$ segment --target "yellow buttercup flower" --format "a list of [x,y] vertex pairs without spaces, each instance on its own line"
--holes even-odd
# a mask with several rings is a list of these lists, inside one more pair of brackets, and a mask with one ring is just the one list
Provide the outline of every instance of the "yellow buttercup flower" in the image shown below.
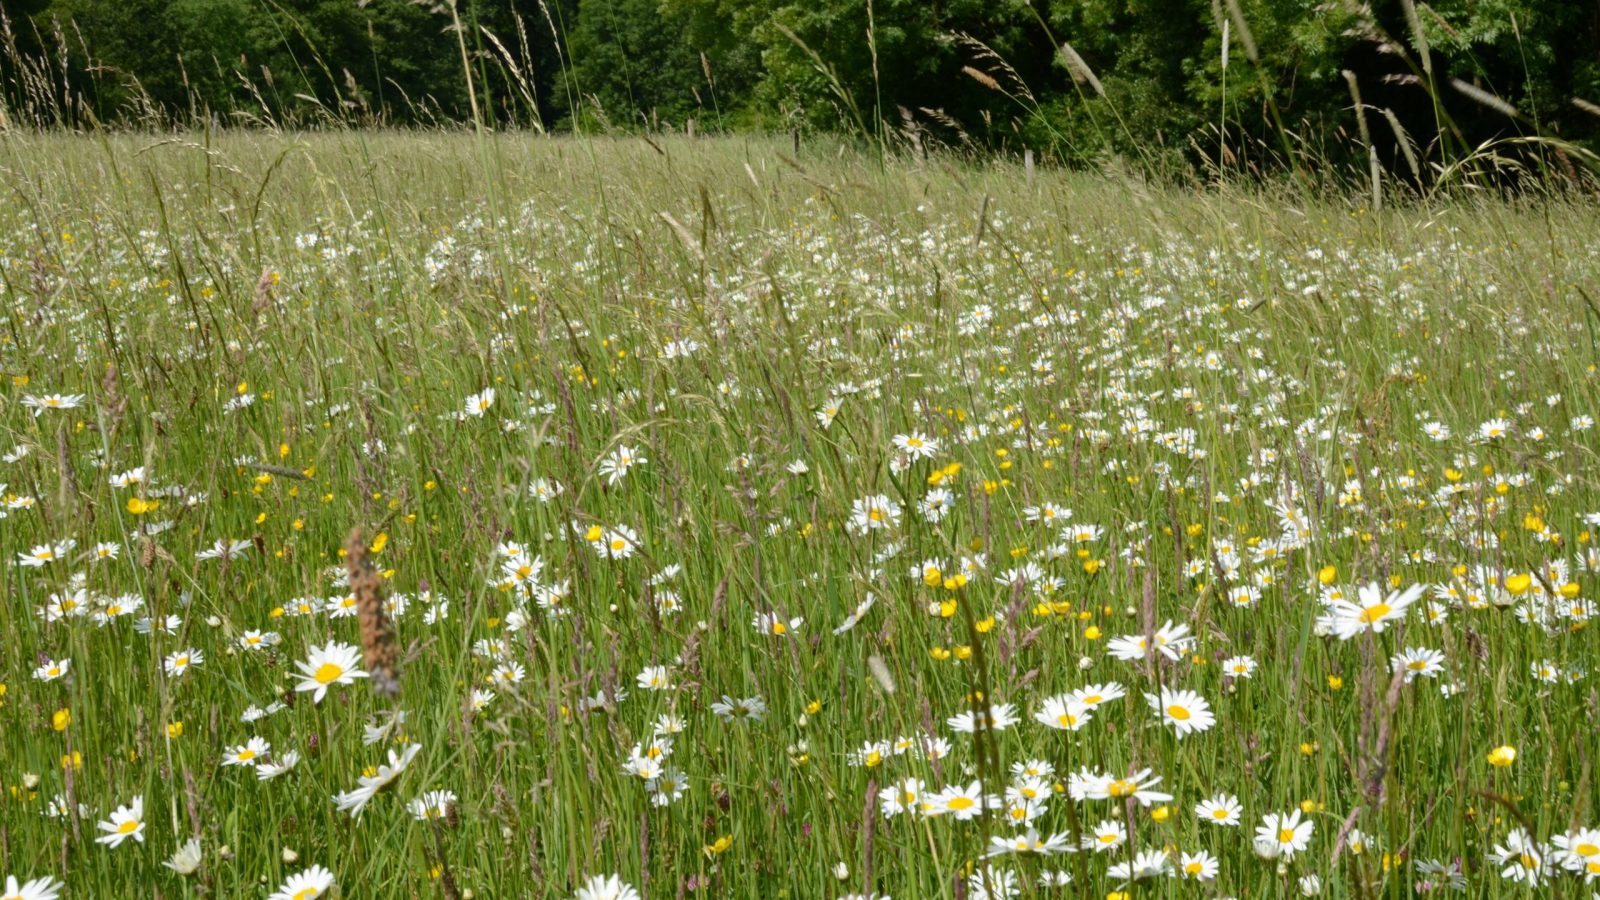
[[130,497],[126,504],[126,508],[129,513],[133,515],[141,515],[156,510],[160,505],[160,501],[156,500],[148,500],[138,497]]
[[1501,768],[1510,767],[1514,762],[1517,755],[1516,749],[1509,745],[1502,745],[1489,752],[1486,759],[1490,765]]

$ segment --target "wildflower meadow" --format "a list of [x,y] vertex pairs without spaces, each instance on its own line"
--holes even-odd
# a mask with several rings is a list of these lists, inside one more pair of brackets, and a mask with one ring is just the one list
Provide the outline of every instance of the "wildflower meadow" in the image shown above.
[[885,898],[1600,896],[1600,605],[1600,208],[1553,186],[1509,198],[1464,184],[1374,210],[1367,197],[1309,196],[1289,184],[1176,189],[1117,172],[1090,174],[948,155],[881,155],[844,140],[625,138],[352,131],[0,136],[0,786],[0,898],[21,898]]

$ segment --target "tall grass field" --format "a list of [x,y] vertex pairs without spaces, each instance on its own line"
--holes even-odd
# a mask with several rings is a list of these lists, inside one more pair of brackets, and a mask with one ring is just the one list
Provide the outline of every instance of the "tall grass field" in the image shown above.
[[1383,207],[1265,187],[1168,188],[1134,179],[946,157],[884,158],[843,144],[782,138],[626,139],[341,131],[316,135],[0,136],[0,873],[3,898],[888,898],[1600,897],[1600,429],[1600,208],[1556,189],[1508,200],[1467,189]]

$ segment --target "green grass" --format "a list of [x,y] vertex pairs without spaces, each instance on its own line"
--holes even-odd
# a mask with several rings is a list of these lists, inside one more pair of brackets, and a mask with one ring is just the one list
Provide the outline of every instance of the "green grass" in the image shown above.
[[[1071,842],[1106,821],[1132,840],[1109,852],[995,858],[1022,896],[1102,896],[1125,887],[1109,867],[1149,850],[1215,854],[1215,881],[1141,880],[1134,895],[1286,896],[1315,874],[1325,896],[1402,897],[1427,878],[1424,860],[1461,861],[1469,897],[1518,893],[1490,855],[1520,826],[1541,843],[1596,821],[1596,634],[1597,431],[1572,427],[1600,413],[1597,209],[1560,195],[1384,209],[1253,189],[1182,193],[1106,177],[944,161],[887,163],[827,144],[788,160],[786,141],[585,141],[354,132],[313,136],[0,137],[0,265],[6,321],[0,343],[0,491],[13,501],[0,530],[0,875],[62,878],[68,896],[265,896],[306,865],[328,866],[343,897],[572,897],[588,876],[615,873],[647,897],[970,897],[988,840],[1017,833],[1007,816],[886,816],[877,792],[908,777],[1002,793],[1029,759],[1054,765],[1037,830]],[[295,664],[327,641],[361,645],[357,621],[319,608],[344,595],[340,547],[360,526],[395,598],[401,691],[392,701],[363,681],[296,695]],[[1322,632],[1322,580],[1349,596],[1368,583],[1430,591],[1383,631],[1342,640]],[[683,722],[669,756],[687,788],[664,807],[624,764],[667,713]],[[1085,768],[1120,776],[1149,767],[1171,801],[1068,800],[1067,776]],[[1033,720],[1047,697],[1108,681],[1127,688],[1074,733]],[[402,744],[421,745],[414,762],[352,821],[331,799]],[[1262,861],[1251,845],[1264,815],[1301,808],[1316,829],[1293,860]],[[1143,699],[1161,689],[1198,691],[1216,724],[1180,740]],[[525,544],[560,615],[500,582],[503,541]],[[1120,661],[1108,648],[1173,621],[1196,638],[1167,659]],[[272,781],[220,760],[255,735],[302,760]],[[946,724],[982,698],[1016,705],[1018,723],[976,738]],[[141,794],[144,843],[98,846],[96,823]],[[1438,675],[1394,682],[1388,660],[1407,647],[1441,651]],[[852,504],[881,494],[903,511],[887,528],[852,529]],[[1199,821],[1194,804],[1221,792],[1240,798],[1238,829]],[[405,805],[432,788],[459,798],[442,821],[415,822]],[[722,697],[763,699],[764,719],[725,723],[711,709]],[[949,755],[865,751],[875,741],[944,737]],[[589,542],[621,525],[637,532],[636,553],[613,561]],[[1540,891],[1589,892],[1551,851]],[[186,878],[161,865],[191,835],[205,862]],[[130,616],[45,615],[54,597],[90,611],[139,600]],[[600,464],[623,446],[646,459],[611,484]],[[936,441],[931,459],[897,460],[900,434]],[[70,538],[76,547],[38,568],[12,561]],[[752,624],[766,612],[805,621],[781,637]],[[162,660],[189,647],[205,661],[174,678]],[[32,410],[24,399],[84,394],[76,408]],[[369,746],[362,730],[402,709],[405,721]],[[248,543],[228,560],[195,558],[220,538]],[[667,691],[635,683],[650,665],[672,666]],[[276,648],[240,650],[245,630],[276,631]],[[950,492],[942,521],[919,512],[934,487]],[[45,657],[72,660],[66,678],[35,679]],[[81,817],[44,815],[57,794],[84,805]],[[1253,657],[1253,678],[1226,678],[1221,661]],[[852,630],[832,633],[869,594],[877,601]],[[1078,544],[1058,526],[1068,519],[1102,531]],[[494,388],[486,414],[463,416],[469,396]],[[1024,512],[1048,502],[1069,511],[1042,525]],[[485,683],[502,663],[520,666],[521,682]],[[172,633],[143,633],[135,621],[171,617]],[[1304,530],[1288,542],[1280,510],[1297,511]],[[545,503],[528,490],[541,477],[563,489]],[[1246,582],[1262,585],[1250,607],[1230,597]],[[1506,434],[1480,440],[1479,425],[1502,416]],[[1505,768],[1487,761],[1501,744],[1518,752]],[[247,707],[290,706],[247,725]],[[1465,601],[1425,603],[1450,584]],[[109,483],[142,466],[144,484]],[[497,696],[473,712],[474,687]]]

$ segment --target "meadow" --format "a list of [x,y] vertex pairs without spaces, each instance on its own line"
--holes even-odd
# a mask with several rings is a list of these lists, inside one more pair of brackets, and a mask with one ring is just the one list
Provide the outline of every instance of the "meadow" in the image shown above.
[[1509,199],[1467,186],[1386,206],[1265,186],[1162,187],[1119,172],[1077,173],[947,157],[882,159],[847,145],[752,138],[580,139],[345,131],[320,134],[0,135],[0,461],[0,897],[846,898],[1600,896],[1596,669],[1600,515],[1600,206],[1556,188]]

